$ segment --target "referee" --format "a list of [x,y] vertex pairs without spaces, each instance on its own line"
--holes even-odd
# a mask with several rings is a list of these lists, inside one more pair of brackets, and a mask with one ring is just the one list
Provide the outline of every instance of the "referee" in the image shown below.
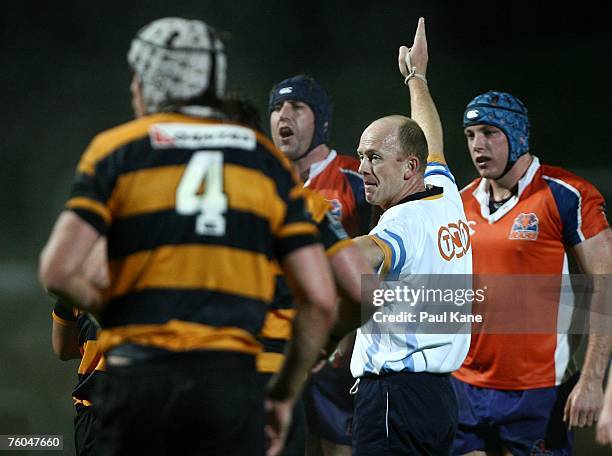
[[[457,187],[443,156],[441,123],[426,84],[427,49],[424,20],[420,18],[412,49],[400,48],[399,66],[410,91],[412,119],[397,115],[375,120],[362,134],[358,150],[367,201],[386,210],[371,233],[356,240],[382,277],[404,280],[404,285],[420,291],[421,285],[434,284],[441,275],[454,275],[468,280],[473,269],[468,231],[465,216]],[[448,334],[439,334],[435,331],[416,331],[403,324],[395,326],[375,325],[372,319],[358,330],[351,363],[351,371],[357,380],[353,426],[353,455],[407,454],[449,454],[457,425],[457,404],[450,380],[450,372],[460,367],[468,351],[470,335],[467,329]],[[422,300],[413,308],[434,313],[433,305]],[[396,301],[381,309],[383,313],[403,308]],[[443,236],[455,227],[459,228],[452,239]]]

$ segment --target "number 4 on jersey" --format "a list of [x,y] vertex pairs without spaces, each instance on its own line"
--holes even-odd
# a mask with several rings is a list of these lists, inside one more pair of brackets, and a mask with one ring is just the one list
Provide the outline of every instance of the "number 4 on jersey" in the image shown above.
[[191,215],[200,213],[196,220],[196,234],[214,236],[224,236],[226,228],[226,222],[224,214],[227,210],[227,197],[223,192],[223,153],[219,151],[199,151],[194,153],[184,172],[176,192],[176,211],[182,215]]

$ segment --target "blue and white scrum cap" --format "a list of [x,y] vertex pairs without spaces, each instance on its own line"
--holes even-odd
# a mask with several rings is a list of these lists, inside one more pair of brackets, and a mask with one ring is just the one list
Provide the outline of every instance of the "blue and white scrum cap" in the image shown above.
[[509,150],[507,170],[523,155],[529,151],[529,132],[530,126],[527,109],[523,102],[509,93],[494,91],[490,91],[477,96],[468,103],[463,116],[463,127],[485,124],[494,126],[502,130],[508,139]]
[[225,90],[226,76],[226,58],[223,44],[212,28],[201,20],[191,20],[175,17],[168,17],[156,20],[142,28],[132,41],[128,56],[128,63],[140,79],[145,106],[148,113],[170,110],[188,100],[208,93],[217,98],[222,98]]
[[314,78],[304,75],[299,75],[285,79],[273,87],[270,94],[268,106],[268,114],[272,113],[276,105],[287,100],[299,101],[308,105],[313,112],[315,120],[315,126],[311,143],[305,155],[319,145],[328,143],[330,136],[332,109],[330,98],[325,90]]

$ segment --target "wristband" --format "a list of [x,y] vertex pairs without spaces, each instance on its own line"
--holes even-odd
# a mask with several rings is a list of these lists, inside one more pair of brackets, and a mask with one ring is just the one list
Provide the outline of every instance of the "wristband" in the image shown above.
[[406,68],[408,69],[409,73],[405,78],[403,83],[407,86],[410,79],[416,78],[422,80],[427,85],[427,81],[425,75],[420,74],[416,73],[416,67],[411,65],[410,53],[411,49],[412,48],[409,48],[407,53],[405,59]]
[[[426,85],[427,83],[427,81],[424,75],[418,74],[416,72],[412,72],[407,76],[405,77],[404,84],[407,85],[408,85],[409,80],[415,78],[422,80]],[[414,70],[415,70],[414,66],[413,69]]]

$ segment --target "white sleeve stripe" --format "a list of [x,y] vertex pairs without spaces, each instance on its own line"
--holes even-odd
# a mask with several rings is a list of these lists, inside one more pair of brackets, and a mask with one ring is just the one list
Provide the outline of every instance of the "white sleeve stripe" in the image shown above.
[[567,189],[576,195],[578,199],[577,213],[576,217],[577,221],[577,233],[581,241],[584,241],[585,239],[581,229],[581,215],[582,197],[580,192],[576,188],[565,182],[559,179],[548,176],[542,175],[543,178],[547,180],[553,181]]

